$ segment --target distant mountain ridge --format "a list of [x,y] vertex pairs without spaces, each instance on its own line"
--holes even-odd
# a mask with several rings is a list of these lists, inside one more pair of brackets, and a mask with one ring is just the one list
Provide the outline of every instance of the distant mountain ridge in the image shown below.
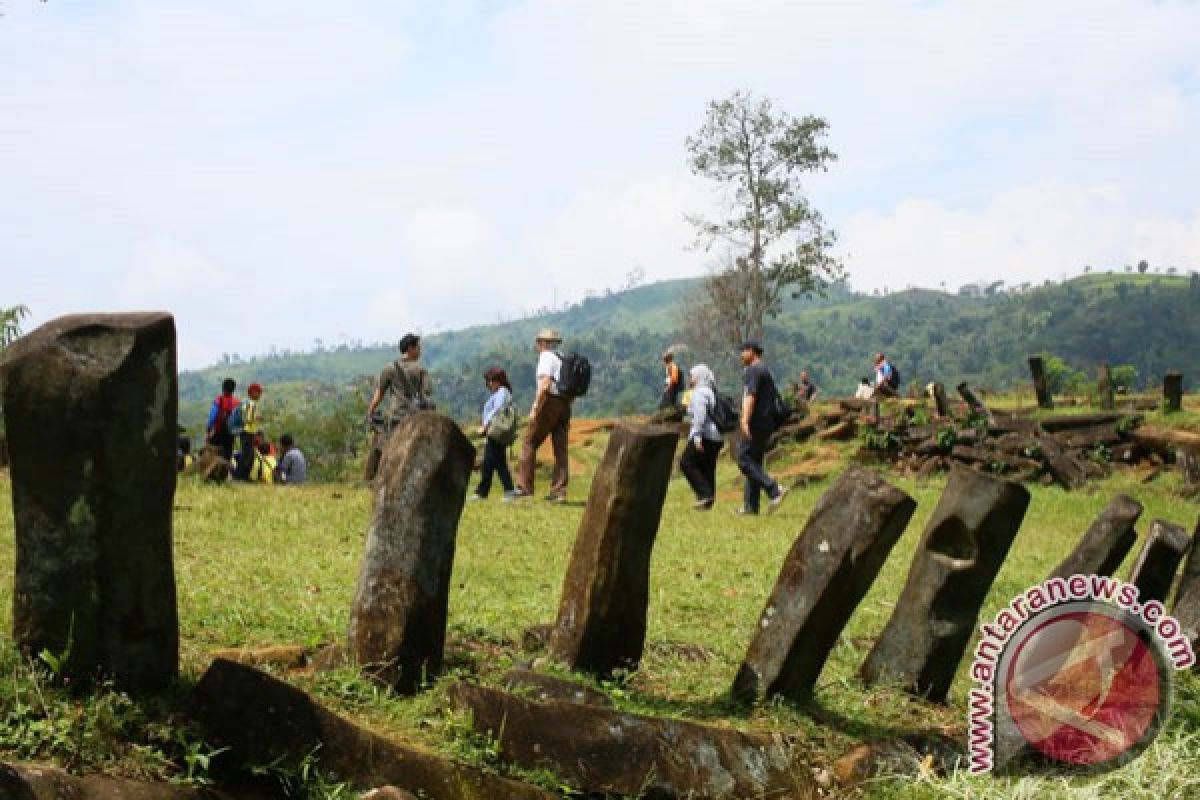
[[[1155,383],[1167,369],[1179,369],[1189,376],[1200,375],[1200,277],[1176,276],[1109,273],[1089,275],[1016,293],[995,292],[981,296],[917,289],[880,296],[853,293],[839,284],[822,297],[789,301],[782,315],[768,324],[765,340],[768,360],[781,382],[792,380],[805,367],[827,393],[849,393],[870,368],[871,354],[886,351],[900,369],[905,383],[940,380],[950,385],[963,380],[998,389],[1027,379],[1025,358],[1031,353],[1050,352],[1090,375],[1099,361],[1135,365],[1143,382]],[[586,300],[554,314],[426,336],[423,356],[434,377],[439,405],[461,419],[474,417],[483,398],[482,372],[493,363],[506,367],[522,406],[529,401],[533,382],[533,336],[540,327],[552,326],[564,331],[566,349],[581,351],[593,361],[593,390],[577,404],[577,414],[616,415],[652,409],[661,379],[660,353],[669,345],[690,342],[689,333],[706,320],[681,321],[680,300],[700,287],[698,279],[657,283]],[[191,422],[227,375],[243,386],[254,380],[268,385],[317,384],[340,387],[376,373],[397,355],[395,348],[341,348],[309,353],[260,357],[181,374],[181,417]],[[702,353],[691,350],[680,358],[686,367],[702,357],[713,365],[723,386],[736,387],[739,381],[732,353]]]

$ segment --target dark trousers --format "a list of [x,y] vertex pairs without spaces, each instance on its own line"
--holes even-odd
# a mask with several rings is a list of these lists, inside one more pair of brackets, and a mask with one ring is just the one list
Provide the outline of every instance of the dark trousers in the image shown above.
[[759,509],[761,493],[765,493],[770,497],[774,497],[779,491],[779,485],[765,472],[764,463],[767,443],[771,434],[764,432],[752,432],[750,439],[742,439],[737,446],[736,458],[739,468],[745,477],[744,509],[756,513]]
[[698,450],[693,440],[689,439],[680,460],[680,468],[698,500],[712,500],[715,494],[717,461],[724,443],[720,441],[703,440],[703,450]]
[[513,492],[514,486],[507,459],[507,448],[487,438],[485,443],[481,469],[481,478],[475,493],[482,497],[487,497],[490,491],[494,472],[498,476],[501,484],[506,492]]
[[237,466],[233,476],[235,480],[248,481],[255,461],[254,433],[241,432],[238,436],[240,446],[239,450]]
[[230,433],[220,432],[215,432],[210,436],[209,444],[217,450],[218,454],[227,461],[232,461],[233,445],[233,438]]

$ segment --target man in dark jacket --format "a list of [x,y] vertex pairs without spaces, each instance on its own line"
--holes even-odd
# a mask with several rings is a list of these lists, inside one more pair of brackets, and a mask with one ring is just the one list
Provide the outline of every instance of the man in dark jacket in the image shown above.
[[742,345],[741,358],[744,368],[744,390],[740,428],[742,438],[736,449],[737,464],[745,477],[744,504],[738,513],[754,515],[759,512],[760,496],[764,491],[769,498],[768,512],[776,510],[788,492],[766,473],[764,466],[767,445],[777,426],[777,410],[780,404],[779,394],[773,376],[763,360],[763,348],[758,341],[747,341]]

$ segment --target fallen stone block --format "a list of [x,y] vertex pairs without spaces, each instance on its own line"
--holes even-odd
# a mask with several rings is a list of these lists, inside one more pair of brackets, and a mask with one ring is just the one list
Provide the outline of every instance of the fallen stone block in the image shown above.
[[637,668],[644,649],[649,588],[650,559],[671,474],[678,437],[673,429],[660,426],[633,426],[621,424],[612,431],[604,457],[597,468],[572,550],[564,581],[556,622],[550,638],[550,654],[573,668],[605,676],[618,668]]
[[406,791],[393,786],[387,786],[374,789],[367,792],[362,795],[362,800],[419,800],[416,796]]
[[862,666],[861,675],[867,683],[897,682],[910,692],[943,703],[977,622],[979,611],[1019,529],[1030,500],[1029,491],[1019,484],[961,467],[953,467],[945,489],[919,543],[905,585],[888,622]]
[[583,705],[559,702],[537,703],[492,689],[460,683],[451,688],[450,696],[457,707],[470,711],[474,731],[496,737],[501,758],[529,769],[549,769],[577,790],[656,798],[747,798],[768,797],[806,798],[816,796],[815,786],[808,764],[780,737],[707,726],[675,719],[652,718]]
[[1140,600],[1143,604],[1151,599],[1165,602],[1172,586],[1177,569],[1190,545],[1190,539],[1183,526],[1156,519],[1151,525],[1146,540],[1132,571],[1130,581],[1138,588]]
[[1047,432],[1052,433],[1104,426],[1114,426],[1127,415],[1116,412],[1105,412],[1101,413],[1081,414],[1066,414],[1043,417],[1040,421],[1041,428]]
[[1041,451],[1048,471],[1063,488],[1070,490],[1081,488],[1086,485],[1087,475],[1082,464],[1076,459],[1065,451],[1060,443],[1051,436],[1038,438],[1038,445]]
[[1114,498],[1102,511],[1086,532],[1075,548],[1055,569],[1049,576],[1066,578],[1076,574],[1111,576],[1116,570],[1136,542],[1137,537],[1135,525],[1144,507],[1129,496],[1122,494]]
[[172,550],[172,514],[176,479],[177,387],[174,319],[167,313],[75,315],[57,318],[16,341],[0,359],[3,407],[10,453],[16,548],[13,605],[13,637],[25,653],[67,654],[59,675],[79,686],[99,676],[111,677],[121,690],[157,690],[172,682],[178,672],[178,624]]
[[857,424],[855,420],[851,419],[847,419],[831,425],[816,433],[816,438],[822,440],[845,441],[854,438],[857,434]]
[[798,702],[808,699],[830,652],[855,609],[872,584],[896,541],[902,534],[916,508],[915,500],[868,470],[851,468],[821,497],[785,559],[772,592],[759,619],[751,644],[733,683],[732,695],[744,702],[754,702],[768,695],[779,695]]
[[218,659],[208,668],[195,689],[192,712],[210,740],[231,749],[216,757],[215,763],[230,763],[241,769],[275,763],[294,766],[311,757],[331,776],[362,790],[391,785],[433,800],[493,800],[501,797],[516,800],[551,800],[555,795],[533,786],[504,778],[487,771],[455,761],[413,745],[401,743],[366,730],[324,708],[307,693],[254,668]]
[[314,652],[305,646],[285,645],[256,648],[234,648],[218,650],[212,653],[213,658],[220,658],[251,666],[273,666],[285,669],[298,669],[307,667]]
[[876,739],[857,745],[834,763],[832,768],[837,782],[844,787],[858,786],[872,780],[888,777],[900,777],[943,776],[954,771],[964,760],[961,745],[946,737],[914,735],[900,738]]
[[508,671],[503,677],[503,683],[506,689],[524,694],[537,701],[558,701],[607,707],[612,706],[612,701],[606,694],[578,683],[520,668]]
[[411,693],[442,670],[450,583],[458,527],[475,452],[455,422],[444,415],[428,412],[410,416],[392,433],[384,452],[349,624],[349,653],[360,666],[401,693]]
[[0,797],[4,800],[228,800],[228,796],[214,789],[203,787],[188,787],[165,783],[138,781],[101,775],[75,775],[56,767],[32,764],[10,764],[0,762]]

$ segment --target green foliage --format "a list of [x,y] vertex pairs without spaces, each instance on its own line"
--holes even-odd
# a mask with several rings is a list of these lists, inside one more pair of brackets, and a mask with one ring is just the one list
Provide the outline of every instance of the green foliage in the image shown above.
[[1087,376],[1083,371],[1073,369],[1064,359],[1052,354],[1044,353],[1043,358],[1047,389],[1051,394],[1074,393],[1079,392],[1087,382]]
[[0,350],[4,349],[21,335],[21,321],[29,315],[29,310],[26,306],[19,304],[9,308],[0,308]]
[[899,445],[899,439],[890,431],[881,430],[873,426],[869,426],[864,429],[863,437],[863,444],[867,449],[875,451],[889,451],[898,449]]
[[1131,364],[1122,364],[1111,367],[1110,373],[1114,389],[1121,388],[1131,391],[1136,389],[1138,385],[1138,371],[1137,367]]
[[936,434],[936,440],[938,448],[943,452],[949,452],[957,442],[957,431],[952,427],[945,427],[938,430]]

